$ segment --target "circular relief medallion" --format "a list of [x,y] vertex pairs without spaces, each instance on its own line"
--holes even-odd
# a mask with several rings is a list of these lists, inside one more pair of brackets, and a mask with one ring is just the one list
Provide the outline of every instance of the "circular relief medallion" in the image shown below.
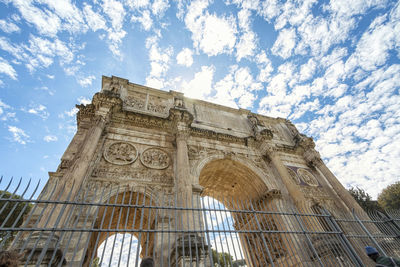
[[138,154],[137,149],[131,144],[124,142],[115,142],[108,146],[104,152],[104,156],[107,161],[114,164],[121,165],[125,165],[133,163],[137,158]]
[[312,174],[308,171],[304,169],[298,169],[298,171],[297,172],[304,182],[308,184],[309,185],[313,186],[317,186],[319,185],[317,180],[313,174]]
[[299,180],[295,171],[288,167],[286,167],[289,174],[292,180],[297,184],[299,184]]
[[164,169],[168,167],[170,163],[170,159],[168,154],[164,151],[160,149],[156,148],[149,148],[147,149],[141,153],[140,158],[141,161],[143,165],[149,168],[156,169]]

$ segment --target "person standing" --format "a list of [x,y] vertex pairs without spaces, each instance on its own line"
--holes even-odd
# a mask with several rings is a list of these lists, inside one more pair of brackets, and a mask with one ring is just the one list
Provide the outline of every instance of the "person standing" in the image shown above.
[[379,252],[375,248],[370,246],[367,246],[365,247],[366,253],[373,261],[377,263],[376,267],[400,267],[400,260],[396,258],[383,256],[380,256]]

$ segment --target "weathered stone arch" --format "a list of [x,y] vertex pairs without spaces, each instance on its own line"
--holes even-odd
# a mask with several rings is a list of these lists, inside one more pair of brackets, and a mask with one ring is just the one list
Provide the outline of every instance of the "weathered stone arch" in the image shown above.
[[[121,234],[125,233],[129,230],[137,229],[154,230],[156,226],[155,221],[156,217],[155,210],[150,208],[141,208],[140,205],[151,206],[155,206],[151,192],[142,192],[143,190],[134,191],[126,190],[120,190],[119,193],[116,189],[111,197],[105,197],[103,203],[112,204],[122,204],[125,206],[118,206],[112,207],[108,205],[100,207],[94,214],[94,229],[102,230],[107,229],[105,232],[93,232],[90,237],[89,244],[85,257],[84,265],[87,265],[97,254],[97,250],[101,243],[114,234],[121,233]],[[140,257],[153,254],[154,244],[154,233],[149,233],[138,231],[136,232],[128,232],[138,239],[138,243],[142,248]]]
[[[227,156],[220,153],[215,153],[202,158],[197,161],[192,168],[191,173],[195,177],[195,181],[201,185],[200,180],[201,172],[205,169],[207,165],[219,160],[225,160],[229,161],[234,162],[243,166],[243,168],[248,169],[249,173],[253,173],[254,177],[258,177],[266,186],[266,190],[270,189],[277,188],[274,178],[269,175],[268,176],[268,172],[255,165],[253,161],[245,157],[233,155],[231,156]],[[266,169],[269,166],[265,165]]]

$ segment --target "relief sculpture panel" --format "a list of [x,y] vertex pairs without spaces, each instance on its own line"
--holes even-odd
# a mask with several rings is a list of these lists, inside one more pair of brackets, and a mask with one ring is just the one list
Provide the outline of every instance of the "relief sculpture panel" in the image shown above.
[[104,158],[109,162],[118,165],[125,165],[133,163],[137,158],[138,154],[138,152],[136,148],[131,144],[124,142],[114,142],[107,146],[105,150],[104,151]]
[[149,100],[147,108],[147,110],[154,113],[167,114],[168,112],[168,105],[167,100],[159,97],[153,96],[149,96]]
[[164,151],[158,148],[149,148],[142,152],[140,156],[140,160],[144,166],[145,166],[152,169],[166,169],[170,164],[170,158],[167,152]]
[[126,96],[123,102],[125,107],[132,108],[138,110],[145,110],[146,102],[146,94],[139,93],[135,92],[132,92],[128,95],[130,96]]

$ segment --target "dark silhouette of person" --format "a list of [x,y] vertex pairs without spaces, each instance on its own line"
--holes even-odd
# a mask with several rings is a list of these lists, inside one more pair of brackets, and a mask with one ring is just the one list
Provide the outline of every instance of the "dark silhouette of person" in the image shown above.
[[400,260],[392,257],[380,256],[379,252],[375,248],[370,246],[367,246],[365,247],[366,253],[373,261],[377,263],[376,267],[400,267]]
[[149,258],[145,258],[141,261],[140,266],[141,267],[154,267],[154,262],[152,258],[148,257]]

